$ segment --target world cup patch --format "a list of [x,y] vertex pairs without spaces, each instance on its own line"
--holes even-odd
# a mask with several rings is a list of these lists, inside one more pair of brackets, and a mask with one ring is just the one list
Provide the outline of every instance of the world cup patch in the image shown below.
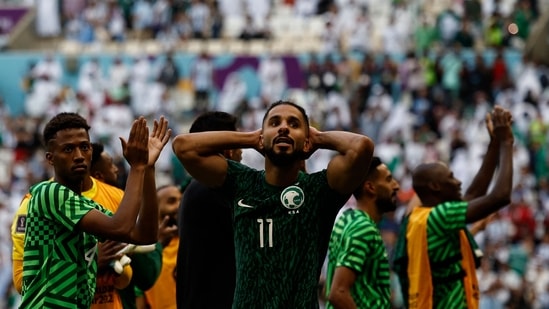
[[18,215],[17,217],[17,221],[15,231],[17,233],[25,233],[26,225],[26,220],[27,216],[25,215]]
[[297,186],[289,186],[283,190],[280,196],[281,204],[286,208],[290,210],[295,210],[302,206],[305,198],[303,190]]

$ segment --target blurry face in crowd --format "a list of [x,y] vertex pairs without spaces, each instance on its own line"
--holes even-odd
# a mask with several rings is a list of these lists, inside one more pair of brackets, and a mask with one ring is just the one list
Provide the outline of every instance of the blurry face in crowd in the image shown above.
[[98,162],[96,162],[92,169],[91,173],[93,177],[110,185],[114,186],[118,186],[118,167],[114,163],[113,159],[107,152],[103,151]]
[[157,195],[159,212],[159,216],[160,222],[167,216],[170,218],[169,225],[177,225],[177,215],[181,200],[182,194],[178,187],[172,185],[162,188],[157,191]]

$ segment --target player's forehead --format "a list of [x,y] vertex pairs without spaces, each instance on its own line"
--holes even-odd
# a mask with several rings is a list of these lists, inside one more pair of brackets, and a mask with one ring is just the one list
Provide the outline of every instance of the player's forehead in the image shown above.
[[88,133],[85,129],[81,128],[71,128],[67,129],[64,129],[57,132],[56,133],[51,141],[59,145],[68,144],[74,144],[84,142],[89,142],[89,137]]
[[391,176],[391,172],[389,168],[385,164],[381,164],[376,167],[379,177],[383,179],[389,176]]
[[159,198],[164,198],[177,197],[181,195],[181,193],[178,188],[178,187],[171,185],[169,186],[167,186],[158,190],[157,194]]
[[301,121],[305,120],[302,114],[299,110],[298,108],[289,104],[281,104],[272,108],[268,113],[266,118],[267,120],[275,118],[284,118],[282,119],[291,118],[295,118]]

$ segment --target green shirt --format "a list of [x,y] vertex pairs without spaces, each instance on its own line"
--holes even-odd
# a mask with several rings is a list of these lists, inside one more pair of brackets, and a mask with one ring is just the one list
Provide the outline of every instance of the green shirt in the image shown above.
[[275,187],[266,183],[264,171],[259,171],[229,160],[229,167],[224,188],[232,195],[233,219],[237,268],[237,280],[233,308],[318,308],[318,299],[317,288],[322,264],[325,257],[331,230],[338,211],[350,197],[341,195],[328,187],[326,170],[312,174],[300,173],[296,182],[289,187]]
[[[347,267],[356,273],[356,279],[351,290],[352,297],[358,308],[391,308],[390,296],[391,298],[389,264],[386,249],[376,224],[365,211],[354,209],[349,209],[344,212],[336,222],[332,232],[329,246],[327,275],[326,282],[326,293],[328,294],[332,285],[335,270],[339,267]],[[334,308],[329,302],[325,308]]]
[[76,227],[81,218],[94,208],[111,216],[111,213],[93,201],[75,193],[68,188],[56,182],[47,181],[36,185],[31,190],[32,197],[29,202],[27,220],[23,262],[23,287],[21,308],[89,308],[95,291],[97,267],[96,259],[97,245],[97,240],[95,236],[80,231]]
[[[433,300],[434,308],[442,308],[446,309],[457,308],[467,308],[465,293],[463,282],[464,271],[461,265],[461,260],[460,231],[464,229],[468,232],[466,228],[466,214],[468,203],[463,201],[441,203],[432,209],[427,220],[427,247],[430,264],[433,287]],[[402,292],[406,300],[408,296],[408,281],[406,276],[407,262],[401,263],[401,261],[408,261],[401,258],[406,255],[406,238],[405,238],[408,222],[406,217],[401,226],[401,230],[396,247],[396,254],[395,267],[398,274],[402,287]],[[471,243],[471,246],[476,247],[476,243]],[[469,237],[471,242],[475,241]]]

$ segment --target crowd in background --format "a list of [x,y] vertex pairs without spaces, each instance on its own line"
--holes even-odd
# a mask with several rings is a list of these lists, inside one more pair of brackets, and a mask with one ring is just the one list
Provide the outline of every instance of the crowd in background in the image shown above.
[[[514,190],[511,204],[498,213],[476,238],[484,252],[483,264],[478,270],[482,308],[549,308],[549,156],[547,151],[549,122],[549,71],[525,58],[512,67],[506,59],[507,52],[520,50],[528,36],[529,30],[542,11],[542,2],[522,0],[448,1],[448,6],[433,16],[420,9],[433,5],[434,1],[393,1],[387,25],[381,28],[374,21],[375,3],[364,0],[331,1],[299,0],[279,2],[251,0],[185,1],[167,0],[145,1],[40,1],[36,4],[38,9],[55,9],[58,19],[49,20],[51,27],[40,28],[44,36],[58,36],[88,42],[99,38],[122,41],[132,36],[162,40],[222,37],[224,20],[235,14],[247,19],[262,35],[253,38],[270,38],[265,22],[278,5],[290,6],[296,15],[324,17],[323,52],[308,55],[303,63],[301,87],[289,88],[285,69],[280,57],[272,54],[264,57],[257,71],[260,87],[259,96],[247,97],[245,82],[233,76],[218,90],[213,82],[215,55],[202,54],[194,58],[190,74],[185,76],[173,60],[178,50],[172,50],[158,56],[142,55],[128,63],[116,56],[105,72],[94,57],[79,63],[77,87],[65,87],[61,81],[67,70],[52,52],[30,67],[26,75],[9,77],[21,79],[26,95],[24,116],[12,117],[5,103],[0,111],[0,190],[0,295],[10,295],[11,276],[9,227],[13,213],[30,185],[51,176],[39,138],[43,123],[60,111],[77,111],[89,120],[93,141],[102,141],[124,170],[118,136],[125,136],[137,114],[151,119],[167,114],[176,133],[184,131],[198,113],[211,109],[223,110],[238,115],[241,130],[255,130],[261,126],[261,118],[269,104],[280,99],[290,99],[306,108],[313,125],[323,130],[340,129],[364,133],[376,142],[375,154],[385,161],[401,184],[399,209],[380,224],[390,254],[395,242],[400,218],[412,194],[410,171],[421,162],[440,160],[447,162],[466,188],[479,166],[489,137],[484,124],[485,115],[495,103],[511,110],[514,118],[515,144]],[[185,172],[169,151],[157,162],[158,183],[180,183],[187,180]],[[323,166],[330,153],[320,153],[306,162],[309,172]],[[258,167],[257,156],[245,153],[243,161]],[[379,33],[379,45],[369,40],[369,33]],[[394,293],[395,307],[403,301]]]

